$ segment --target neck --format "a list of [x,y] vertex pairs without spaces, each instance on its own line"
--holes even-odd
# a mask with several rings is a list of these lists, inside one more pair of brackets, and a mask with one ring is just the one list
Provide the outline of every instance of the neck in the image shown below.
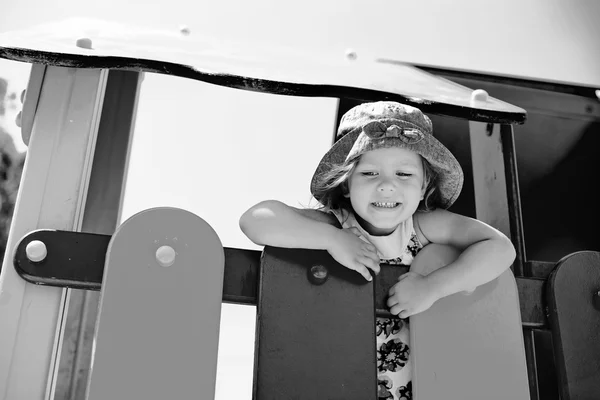
[[354,213],[355,217],[357,221],[360,225],[369,235],[377,237],[382,237],[391,235],[397,228],[389,229],[381,229],[373,226],[366,221],[361,218],[358,214]]

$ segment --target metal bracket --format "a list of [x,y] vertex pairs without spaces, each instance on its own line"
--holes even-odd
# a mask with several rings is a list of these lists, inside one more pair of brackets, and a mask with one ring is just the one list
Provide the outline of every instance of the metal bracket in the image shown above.
[[30,232],[21,239],[16,248],[13,261],[15,269],[20,276],[27,281],[36,284],[90,290],[100,290],[103,276],[106,253],[112,236],[97,234],[44,229]]

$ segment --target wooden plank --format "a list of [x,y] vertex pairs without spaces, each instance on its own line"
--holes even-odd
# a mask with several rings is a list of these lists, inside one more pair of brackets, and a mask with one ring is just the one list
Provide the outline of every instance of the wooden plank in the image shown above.
[[[143,75],[138,72],[109,70],[90,180],[82,229],[86,232],[99,234],[112,235],[120,221],[120,212],[127,168],[134,127],[139,91]],[[71,294],[71,299],[65,324],[67,328],[64,338],[57,382],[56,397],[67,400],[75,400],[84,398],[86,390],[92,355],[92,341],[94,333],[99,299],[99,291],[74,290]]]
[[503,155],[503,149],[500,132],[500,126],[496,124],[488,124],[470,121],[469,125],[474,186],[476,213],[478,219],[496,228],[511,238],[504,162]]
[[549,317],[552,333],[561,398],[565,400],[576,400],[597,399],[600,392],[600,252],[583,251],[569,255],[561,260],[550,276],[547,294],[547,299],[549,306]]
[[[223,278],[224,254],[220,239],[208,223],[190,212],[173,208],[164,207],[142,211],[120,225],[112,239],[107,253],[106,266],[100,299],[98,326],[94,340],[95,347],[87,400],[125,399],[163,400],[174,397],[185,399],[214,399],[215,389]],[[157,252],[161,249],[170,250],[172,258],[161,258]]]
[[[524,341],[522,331],[517,288],[511,271],[507,270],[496,279],[478,287],[471,294],[457,293],[438,300],[431,308],[410,318],[410,342],[413,367],[413,394],[415,399],[459,399],[463,400],[498,399],[530,400]],[[454,261],[460,254],[455,248],[433,244],[427,246],[416,256],[410,270],[425,275]]]
[[[225,273],[223,289],[223,302],[236,304],[257,305],[257,291],[261,252],[254,250],[238,249],[225,247]],[[549,263],[529,262],[535,268],[544,268],[548,272],[538,271],[539,277],[526,278],[522,277],[516,277],[516,282],[519,294],[522,324],[527,327],[539,329],[548,329],[545,300],[543,296],[546,279],[555,263]],[[397,281],[398,277],[407,271],[409,267],[382,265],[380,274],[375,277],[375,303],[376,315],[380,317],[393,317],[389,312],[386,305],[387,297],[387,289]],[[101,270],[97,282],[90,282],[84,283],[72,281],[60,281],[56,279],[56,269],[47,268],[43,271],[50,271],[54,277],[55,286],[66,285],[73,288],[81,288],[83,284],[87,290],[97,292],[101,287]],[[36,270],[40,271],[39,267],[33,269],[28,267],[27,279],[38,284],[47,285],[52,285],[53,279],[48,278],[48,274],[37,274]],[[28,238],[46,242],[42,230],[27,236]],[[24,254],[17,259],[21,266],[27,261]],[[77,266],[70,265],[70,272]],[[86,274],[87,278],[90,279],[90,274]],[[104,263],[104,259],[98,261]]]
[[526,262],[526,269],[532,272],[531,277],[536,278],[547,279],[556,266],[556,262],[546,262],[530,260]]
[[521,203],[520,188],[518,176],[516,151],[514,139],[513,127],[510,125],[500,125],[500,140],[502,147],[505,181],[505,188],[507,201],[510,235],[511,240],[515,247],[517,255],[512,268],[517,276],[531,276],[531,271],[526,269],[526,255]]
[[34,63],[31,67],[30,74],[23,103],[23,107],[21,115],[21,134],[23,143],[28,146],[36,114],[39,106],[40,96],[46,72],[46,65]]
[[[257,316],[257,348],[255,352],[255,367],[254,400],[278,399],[312,400],[317,399],[361,400],[377,398],[377,390],[374,301],[373,284],[366,281],[361,275],[340,265],[325,251],[290,249],[266,247],[262,261]],[[314,284],[309,279],[309,270],[317,265],[327,270],[327,277],[323,284]]]
[[[46,71],[32,130],[27,157],[7,245],[7,249],[13,249],[19,239],[28,232],[41,228],[79,231],[82,225],[88,184],[107,75],[105,70],[77,70],[65,68],[49,67]],[[65,306],[68,300],[68,291],[64,289],[27,284],[16,273],[12,265],[12,251],[6,251],[0,281],[0,319],[2,323],[2,334],[0,338],[0,398],[13,399],[42,399],[52,395],[58,370],[57,358],[60,353],[60,347]]]

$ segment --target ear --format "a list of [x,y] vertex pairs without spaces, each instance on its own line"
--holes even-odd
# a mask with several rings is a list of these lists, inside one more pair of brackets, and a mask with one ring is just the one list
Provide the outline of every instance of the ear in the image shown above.
[[350,196],[349,192],[345,191],[344,191],[343,195],[345,198],[349,198]]

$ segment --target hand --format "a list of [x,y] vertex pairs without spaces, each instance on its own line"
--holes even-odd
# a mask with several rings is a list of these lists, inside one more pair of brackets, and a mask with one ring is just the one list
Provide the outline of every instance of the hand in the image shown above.
[[355,227],[340,230],[332,239],[328,251],[335,260],[349,269],[357,271],[371,282],[372,278],[369,268],[377,274],[380,272],[380,260],[374,245],[365,241],[360,238],[360,231]]
[[415,272],[407,272],[399,277],[397,283],[388,291],[389,297],[387,303],[391,313],[401,318],[406,318],[424,311],[428,309],[439,299],[434,289],[424,276]]

